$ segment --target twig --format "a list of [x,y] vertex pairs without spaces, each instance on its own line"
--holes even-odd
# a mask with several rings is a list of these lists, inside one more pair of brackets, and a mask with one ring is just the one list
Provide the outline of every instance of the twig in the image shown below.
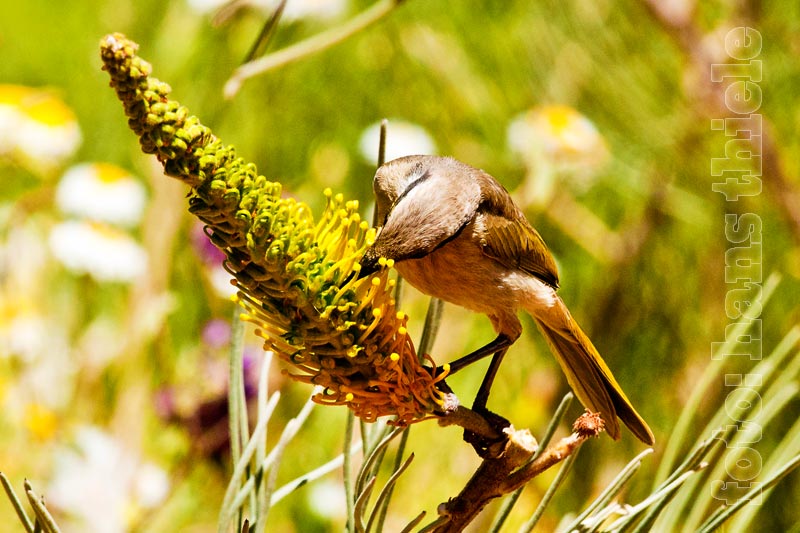
[[[568,392],[562,399],[559,405],[553,415],[535,452],[530,460],[533,461],[547,448],[557,428],[560,424],[566,412],[574,397],[573,393]],[[508,498],[504,501],[503,505],[496,515],[493,523],[490,529],[489,533],[499,533],[504,523],[525,487],[520,487]]]
[[267,44],[272,36],[285,9],[287,0],[281,0],[261,30],[258,37],[245,57],[245,62],[252,61]]
[[225,97],[230,99],[239,91],[242,85],[247,79],[327,49],[341,42],[378,21],[406,0],[381,0],[354,17],[342,26],[332,28],[300,42],[258,59],[245,64],[236,69],[225,85],[224,90]]
[[477,412],[463,406],[459,405],[453,410],[449,411],[446,415],[439,417],[438,422],[440,426],[444,427],[452,425],[457,425],[478,435],[491,439],[500,439],[501,435],[487,420],[487,419]]
[[598,414],[585,413],[573,424],[574,433],[562,439],[547,449],[533,461],[529,461],[537,449],[536,441],[527,430],[514,430],[512,426],[503,431],[509,436],[505,448],[497,458],[488,458],[483,461],[459,495],[440,505],[438,510],[440,517],[444,517],[445,521],[432,530],[437,533],[453,533],[461,531],[472,521],[491,500],[512,492],[523,486],[535,477],[573,454],[585,440],[592,436],[596,436],[603,431],[603,424]]

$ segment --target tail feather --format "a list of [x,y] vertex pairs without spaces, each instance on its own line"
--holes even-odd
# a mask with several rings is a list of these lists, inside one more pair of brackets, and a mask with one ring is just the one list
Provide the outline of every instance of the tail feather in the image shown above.
[[620,437],[620,430],[617,416],[639,440],[649,445],[654,445],[654,437],[649,427],[632,406],[611,372],[588,337],[577,324],[560,298],[556,296],[553,306],[546,309],[538,309],[532,314],[566,376],[569,384],[582,404],[591,410],[600,414],[604,421],[606,432],[617,441]]

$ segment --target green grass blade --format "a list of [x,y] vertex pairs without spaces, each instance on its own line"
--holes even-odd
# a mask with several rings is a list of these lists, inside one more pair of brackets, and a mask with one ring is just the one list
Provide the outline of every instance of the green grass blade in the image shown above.
[[[403,432],[399,441],[392,472],[397,472],[402,466],[404,453],[409,437],[411,428],[407,427]],[[382,501],[376,526],[376,531],[382,531],[388,511],[388,507],[394,490],[394,485],[388,488],[388,492],[384,500]]]
[[241,430],[242,426],[247,424],[246,404],[243,400],[244,393],[243,364],[243,345],[244,323],[240,318],[241,310],[237,304],[234,308],[231,329],[231,345],[229,355],[229,386],[228,397],[230,442],[232,461],[234,465],[238,463],[241,456],[241,450],[247,440]]
[[424,354],[430,353],[434,342],[438,332],[444,307],[444,302],[436,298],[431,298],[427,310],[422,334],[417,347],[418,357],[423,358]]
[[384,502],[390,495],[393,488],[399,478],[412,462],[414,458],[413,452],[392,474],[378,496],[375,507],[369,518],[366,528],[367,533],[368,533],[372,530],[372,526],[385,507]]
[[[311,471],[296,478],[286,483],[274,491],[270,500],[270,506],[274,505],[299,488],[324,476],[342,467],[344,463],[346,455],[342,453],[329,461]],[[349,455],[354,454],[360,450],[361,444],[358,442],[351,445]]]
[[363,489],[358,496],[355,503],[355,509],[354,513],[355,517],[355,533],[365,533],[366,531],[364,524],[363,519],[368,501],[374,487],[376,481],[376,477],[372,476],[366,482]]
[[562,484],[572,467],[572,466],[582,447],[583,446],[579,446],[563,463],[557,475],[546,491],[530,519],[520,528],[520,532],[530,533],[542,517],[548,505],[552,499],[555,493]]
[[[258,421],[254,430],[251,438],[234,467],[223,501],[218,524],[218,529],[219,533],[224,533],[228,530],[228,525],[239,506],[231,506],[237,494],[237,489],[242,482],[242,478],[248,467],[257,445],[257,441],[266,429],[266,426],[272,412],[280,397],[280,392],[274,392],[265,411],[267,414],[262,419]],[[250,478],[251,483],[254,478]]]
[[376,445],[365,458],[355,486],[356,493],[362,492],[365,485],[374,465],[381,453],[391,441],[403,431],[403,428],[395,428]]
[[756,487],[750,491],[733,505],[729,507],[724,507],[721,512],[705,523],[697,533],[709,533],[713,532],[745,505],[747,505],[755,496],[772,487],[796,468],[800,465],[800,455],[797,455],[782,468],[772,476],[766,480],[763,484]]
[[[352,455],[345,453],[343,460],[343,482],[345,494],[347,522],[345,530],[349,533],[354,533],[355,518],[354,509],[354,490],[352,466]],[[355,416],[352,410],[348,410],[346,419],[344,441],[344,450],[351,450],[353,446],[352,444],[355,424]],[[359,446],[363,451],[363,442]]]
[[12,505],[22,525],[27,533],[31,533],[33,530],[33,524],[25,511],[10,482],[4,473],[0,472],[0,480],[6,493],[8,498]]
[[[719,381],[725,361],[722,357],[712,360],[701,377],[699,383],[694,386],[691,394],[680,414],[665,448],[664,454],[654,479],[653,487],[657,487],[666,479],[687,439],[691,432],[692,422],[699,409],[701,403],[708,393],[711,386]],[[755,297],[755,301],[761,302],[761,306],[751,306],[744,315],[738,324],[729,341],[719,349],[717,353],[724,353],[732,348],[741,335],[745,333],[749,326],[749,320],[757,317],[779,283],[781,277],[777,274],[771,274]]]
[[[278,471],[277,465],[279,464],[290,441],[294,438],[309,416],[316,404],[312,400],[313,395],[320,391],[316,388],[296,417],[288,421],[279,439],[267,457],[260,464],[259,473],[265,476],[266,479],[264,487],[264,498],[270,500],[276,484]],[[266,515],[259,517],[260,521],[265,522],[267,517]]]
[[[770,456],[764,465],[763,470],[768,478],[781,469],[783,465],[790,461],[793,456],[800,452],[800,419],[798,419],[789,430]],[[736,531],[745,531],[753,529],[751,525],[761,507],[755,505],[745,507],[742,511],[738,513],[730,526],[731,530]],[[767,498],[772,490],[764,490],[763,498]]]
[[676,478],[672,481],[653,493],[647,498],[638,504],[628,509],[627,514],[614,522],[608,526],[607,531],[611,532],[620,531],[625,527],[633,523],[644,510],[664,499],[670,498],[675,492],[679,490],[686,480],[700,472],[705,468],[705,464],[700,464],[698,468],[684,473]]
[[567,528],[568,532],[580,527],[581,522],[602,508],[607,506],[611,501],[624,487],[641,466],[643,458],[653,453],[653,448],[648,448],[639,454],[624,467],[612,481],[597,497]]
[[[261,419],[265,414],[265,408],[268,402],[268,376],[273,354],[270,350],[264,353],[261,365],[258,384],[257,411],[257,419]],[[265,517],[271,505],[271,500],[266,493],[263,483],[260,483],[255,492],[255,498],[256,502],[254,519],[255,523],[255,533],[264,533],[266,521],[261,518]],[[255,464],[261,464],[266,458],[266,446],[268,435],[268,426],[265,430],[262,438],[258,439],[255,456]]]
[[[728,478],[728,465],[737,463],[751,449],[750,444],[758,440],[763,428],[768,426],[769,424],[797,394],[799,386],[795,383],[789,383],[782,390],[772,394],[756,417],[748,420],[749,424],[735,432],[732,439],[726,445],[727,452],[722,460],[718,461],[706,478],[712,480],[723,480]],[[696,531],[702,522],[707,509],[714,503],[714,495],[710,489],[699,493],[684,524],[684,529],[690,531]]]
[[[800,338],[800,328],[793,328],[781,341],[775,349],[748,373],[761,376],[761,383],[747,388],[745,396],[734,408],[734,416],[739,419],[744,419],[747,412],[755,405],[754,401],[778,371],[784,368],[784,361]],[[702,478],[696,478],[688,482],[685,487],[676,497],[674,502],[665,512],[663,517],[664,523],[677,524],[687,508],[692,508],[695,504],[696,490]],[[723,428],[724,430],[720,437],[723,441],[729,441],[736,428],[732,421],[731,415],[723,404],[712,417],[711,420],[699,434],[706,434],[714,432],[717,428]],[[718,457],[708,459],[713,463]]]
[[[39,524],[43,531],[50,533],[60,533],[60,530],[51,514],[47,509],[42,499],[36,495],[30,487],[30,484],[26,482],[26,494],[36,517],[36,524]],[[36,526],[34,525],[34,531]]]

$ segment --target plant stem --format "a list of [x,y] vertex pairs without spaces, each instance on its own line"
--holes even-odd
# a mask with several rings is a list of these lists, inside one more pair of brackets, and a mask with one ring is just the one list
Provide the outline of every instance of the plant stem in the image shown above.
[[398,6],[405,0],[380,0],[339,27],[335,27],[295,44],[251,62],[245,64],[236,69],[224,86],[224,96],[229,99],[237,94],[245,80],[325,50],[347,39],[383,18]]

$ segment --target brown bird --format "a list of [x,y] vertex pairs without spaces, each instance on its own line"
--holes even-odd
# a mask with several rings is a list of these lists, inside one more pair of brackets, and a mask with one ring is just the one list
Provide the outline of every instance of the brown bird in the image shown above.
[[487,173],[451,158],[421,155],[398,158],[378,168],[373,184],[380,228],[375,242],[362,257],[360,278],[378,270],[380,257],[394,260],[396,269],[408,282],[424,293],[488,316],[498,336],[487,345],[451,363],[451,373],[488,355],[494,356],[476,397],[473,409],[484,410],[495,374],[506,351],[520,336],[522,327],[516,312],[522,307],[534,318],[579,400],[587,408],[602,415],[607,433],[616,440],[620,437],[618,418],[644,443],[652,446],[655,436],[633,407],[591,341],[578,325],[556,292],[559,282],[556,264],[539,233],[532,227],[503,186]]

